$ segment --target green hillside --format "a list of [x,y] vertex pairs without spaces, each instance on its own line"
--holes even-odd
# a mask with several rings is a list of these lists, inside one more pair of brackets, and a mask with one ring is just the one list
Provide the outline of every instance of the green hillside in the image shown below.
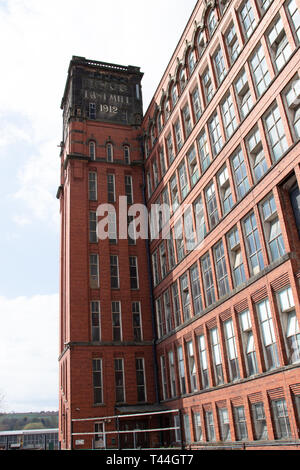
[[43,429],[58,428],[58,412],[31,412],[29,413],[6,413],[0,414],[0,431],[9,431],[27,429]]

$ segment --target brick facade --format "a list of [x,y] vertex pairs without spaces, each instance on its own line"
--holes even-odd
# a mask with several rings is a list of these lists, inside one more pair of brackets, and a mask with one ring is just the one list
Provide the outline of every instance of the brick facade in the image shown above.
[[[136,358],[144,358],[147,392],[144,410],[154,405],[163,410],[180,410],[180,432],[164,432],[163,442],[191,447],[241,445],[247,448],[296,448],[299,441],[300,415],[300,302],[299,188],[300,184],[299,56],[298,1],[237,1],[197,2],[187,25],[140,125],[138,92],[127,111],[131,123],[112,122],[99,116],[91,120],[75,92],[80,114],[73,109],[67,123],[62,152],[62,179],[60,191],[62,222],[61,287],[61,338],[60,437],[63,447],[71,448],[71,420],[113,416],[122,412],[114,397],[117,383],[114,359],[123,359],[126,397],[123,405],[132,405],[132,414],[138,405]],[[134,203],[147,203],[149,212],[153,204],[169,203],[172,214],[166,225],[174,237],[170,241],[162,238],[164,220],[159,235],[148,242],[139,238],[133,246],[127,240],[90,242],[89,215],[102,203],[107,203],[107,174],[114,174],[116,197],[126,194],[125,175],[132,176]],[[127,77],[137,87],[141,78],[137,69],[112,70],[110,66],[74,58],[71,66],[91,71],[110,72],[112,84]],[[90,304],[100,300],[101,316],[101,340],[97,345],[91,336]],[[122,339],[117,345],[112,336],[111,304],[120,300],[122,311]],[[93,359],[101,359],[103,403],[94,405]],[[132,302],[139,302],[142,307],[143,339],[137,344],[133,337]],[[100,287],[91,289],[89,278],[89,254],[97,254],[99,259]],[[110,255],[118,255],[120,285],[117,291],[111,288]],[[138,258],[139,289],[130,289],[129,256]],[[73,421],[73,432],[94,432],[94,422]],[[92,202],[89,197],[89,172],[97,174],[97,197]],[[124,145],[130,147],[130,164],[124,162]],[[107,433],[106,446],[117,446],[116,439]],[[113,162],[108,161],[107,143],[113,146]],[[95,142],[95,159],[90,156],[90,141]],[[68,91],[67,86],[62,106],[66,114]],[[165,426],[173,426],[176,420],[165,418]],[[111,421],[106,423],[106,433],[114,427]],[[151,422],[145,419],[142,426],[149,426]],[[93,445],[87,437],[84,445]]]

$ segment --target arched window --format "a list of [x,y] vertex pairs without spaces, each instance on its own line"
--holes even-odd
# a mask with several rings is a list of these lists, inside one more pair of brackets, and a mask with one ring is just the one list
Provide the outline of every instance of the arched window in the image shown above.
[[211,10],[208,16],[207,21],[207,25],[210,38],[211,37],[216,28],[217,24],[217,19],[216,14],[214,10]]
[[113,147],[111,143],[108,143],[106,146],[107,160],[108,162],[112,162],[113,160]]
[[130,149],[128,145],[124,145],[123,149],[124,153],[124,160],[126,164],[130,164]]
[[186,75],[184,67],[181,67],[180,71],[179,72],[179,76],[178,74],[179,80],[180,92],[182,93],[186,85]]
[[90,141],[89,144],[89,157],[93,160],[97,159],[96,158],[96,146],[94,141]]
[[191,76],[195,68],[196,61],[195,60],[194,50],[191,49],[189,52],[188,57],[188,65],[189,75]]
[[162,129],[163,125],[162,112],[160,111],[157,116],[157,127],[158,133],[160,133]]
[[167,97],[164,102],[163,109],[164,107],[164,112],[165,122],[169,119],[170,113],[169,99],[168,101]]
[[197,48],[198,56],[200,59],[203,54],[205,47],[206,43],[205,39],[205,35],[204,31],[200,31],[197,37]]
[[176,83],[173,83],[171,90],[171,94],[172,106],[174,108],[176,104],[178,99],[178,95]]

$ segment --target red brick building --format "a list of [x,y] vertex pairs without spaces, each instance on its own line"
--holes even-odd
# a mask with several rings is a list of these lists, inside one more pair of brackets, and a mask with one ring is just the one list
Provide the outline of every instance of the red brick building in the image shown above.
[[[91,446],[91,437],[78,433],[93,432],[93,443],[104,440],[107,447],[163,444],[184,445],[194,448],[242,445],[246,448],[297,448],[300,429],[300,308],[299,303],[300,163],[300,27],[299,0],[249,0],[197,2],[197,3],[143,119],[140,86],[141,74],[138,68],[110,65],[73,57],[63,100],[64,126],[60,196],[62,217],[61,288],[60,434],[61,446],[70,449],[73,432],[73,447]],[[146,202],[150,213],[153,203],[171,207],[170,219],[161,211],[159,234],[148,241],[123,239],[98,240],[96,236],[97,206],[109,202],[119,209],[119,196],[128,195],[128,204]],[[145,427],[156,429],[175,427],[162,433],[120,433]],[[167,412],[150,418],[139,413]],[[172,237],[161,236],[167,227]],[[117,232],[112,218],[111,233]]]

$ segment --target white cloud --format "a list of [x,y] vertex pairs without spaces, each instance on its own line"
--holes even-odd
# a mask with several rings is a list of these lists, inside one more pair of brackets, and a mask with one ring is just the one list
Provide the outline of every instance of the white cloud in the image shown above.
[[56,197],[56,191],[59,184],[59,161],[57,149],[54,142],[49,141],[39,146],[37,154],[30,157],[28,161],[20,168],[17,175],[19,187],[13,196],[17,200],[25,204],[25,213],[18,213],[13,215],[13,219],[20,225],[25,222],[29,223],[29,221],[36,220],[44,222],[58,230],[59,214],[59,206]]
[[58,294],[51,295],[39,295],[32,297],[20,297],[13,299],[0,297],[0,358],[1,392],[4,396],[4,411],[39,411],[48,406],[57,409],[58,379],[58,313],[59,305]]

